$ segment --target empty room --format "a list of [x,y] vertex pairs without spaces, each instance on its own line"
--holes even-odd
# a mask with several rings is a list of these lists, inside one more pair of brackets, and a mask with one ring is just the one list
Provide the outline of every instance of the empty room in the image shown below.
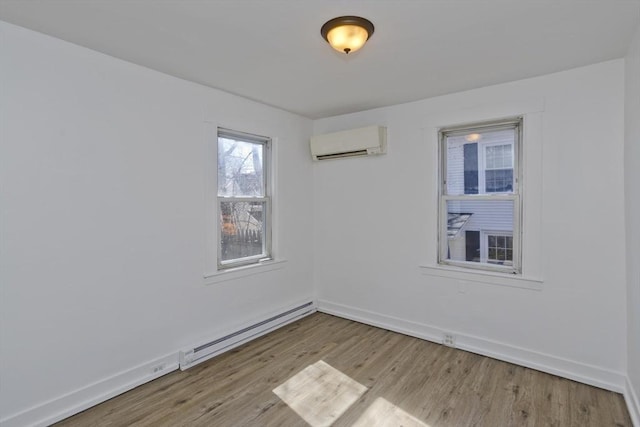
[[417,427],[480,426],[640,426],[640,0],[485,0],[0,0],[0,426],[394,426]]

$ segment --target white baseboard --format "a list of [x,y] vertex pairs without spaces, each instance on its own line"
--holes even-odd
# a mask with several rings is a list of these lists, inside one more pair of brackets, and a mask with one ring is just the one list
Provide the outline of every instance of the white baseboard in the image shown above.
[[[47,426],[91,407],[179,368],[178,351],[143,364],[18,413],[10,415],[0,421],[1,427]],[[616,392],[624,393],[625,398],[634,426],[640,427],[640,406],[637,394],[626,376],[620,373],[573,361],[476,337],[456,333],[456,347],[465,350],[538,370]],[[320,300],[316,302],[318,311],[334,315],[434,342],[441,343],[443,330],[436,327],[326,301]],[[154,372],[154,368],[164,365],[162,370]]]
[[638,398],[638,394],[634,388],[628,377],[626,379],[624,396],[629,413],[632,420],[633,426],[640,427],[640,401]]
[[[59,421],[159,377],[177,369],[178,369],[178,353],[176,352],[142,364],[69,393],[0,420],[1,427],[47,426]],[[164,367],[154,372],[160,366]]]
[[[179,369],[179,350],[163,357],[155,359],[56,398],[11,415],[0,420],[0,427],[47,426],[71,416],[123,393],[175,370]],[[299,303],[282,308],[281,312],[298,306],[303,303]],[[260,336],[256,335],[241,342],[247,342]],[[315,301],[314,298],[307,298],[302,302]],[[291,322],[286,322],[277,326],[282,327]],[[312,312],[316,312],[316,308],[314,303]],[[234,347],[228,347],[223,350],[227,351]],[[273,328],[263,333],[277,329]],[[156,369],[161,366],[160,370]]]
[[[579,362],[558,357],[490,340],[480,337],[461,334],[453,331],[446,331],[456,333],[456,348],[501,360],[573,380],[579,382],[620,393],[625,393],[625,382],[626,376],[622,373]],[[327,301],[318,300],[318,311],[330,314],[438,343],[442,343],[442,335],[444,331],[439,328],[430,325],[409,321]]]

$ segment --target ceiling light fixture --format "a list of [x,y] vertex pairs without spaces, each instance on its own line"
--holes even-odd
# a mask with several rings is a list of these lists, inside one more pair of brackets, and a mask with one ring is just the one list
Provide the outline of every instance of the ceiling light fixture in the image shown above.
[[330,20],[323,25],[321,29],[321,33],[323,37],[335,50],[348,54],[356,51],[360,49],[372,35],[374,31],[374,25],[367,19],[355,16],[342,16]]
[[470,142],[475,142],[479,141],[482,137],[482,135],[477,133],[472,133],[465,136],[465,139]]

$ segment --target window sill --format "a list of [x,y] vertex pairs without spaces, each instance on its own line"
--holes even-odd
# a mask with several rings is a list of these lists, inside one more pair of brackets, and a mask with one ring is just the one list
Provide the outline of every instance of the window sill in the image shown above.
[[276,260],[270,260],[244,266],[222,270],[204,276],[204,284],[208,285],[226,281],[238,279],[284,268],[285,259],[278,259]]
[[421,265],[419,267],[423,275],[442,277],[450,279],[456,279],[462,281],[475,282],[494,285],[520,288],[525,289],[542,291],[543,280],[531,277],[495,272],[476,270],[472,271],[468,269],[457,267],[437,265]]

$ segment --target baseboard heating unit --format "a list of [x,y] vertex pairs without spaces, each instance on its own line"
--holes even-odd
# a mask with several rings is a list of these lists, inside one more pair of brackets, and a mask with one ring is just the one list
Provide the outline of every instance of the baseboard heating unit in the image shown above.
[[257,322],[221,337],[199,345],[179,352],[179,361],[180,369],[185,370],[195,365],[205,361],[215,356],[232,349],[273,330],[313,313],[317,310],[314,302],[307,302],[298,306]]

